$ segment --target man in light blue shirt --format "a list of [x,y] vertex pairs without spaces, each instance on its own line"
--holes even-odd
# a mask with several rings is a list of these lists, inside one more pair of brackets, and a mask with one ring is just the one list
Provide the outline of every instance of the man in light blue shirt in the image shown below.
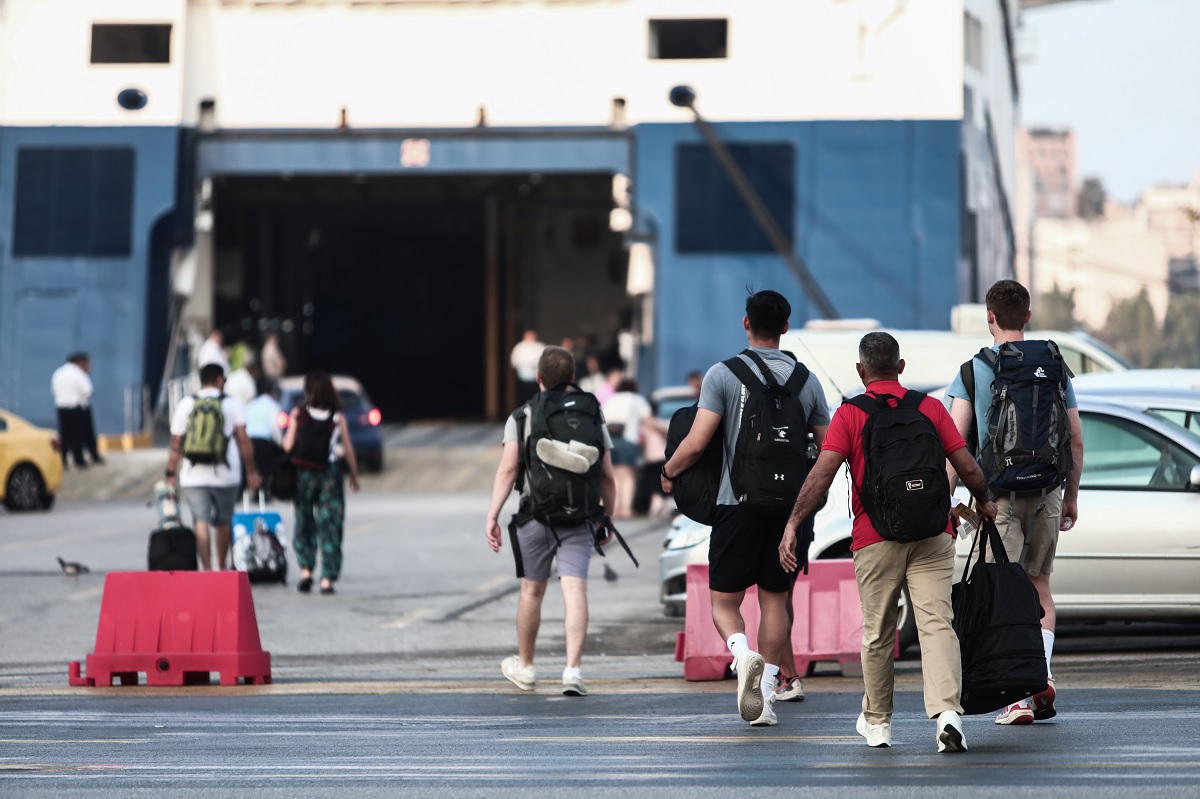
[[255,464],[258,472],[263,477],[263,491],[269,496],[271,476],[283,453],[281,446],[283,431],[279,421],[284,412],[277,398],[278,389],[268,387],[265,381],[260,379],[258,386],[258,395],[245,406],[245,428],[253,448]]

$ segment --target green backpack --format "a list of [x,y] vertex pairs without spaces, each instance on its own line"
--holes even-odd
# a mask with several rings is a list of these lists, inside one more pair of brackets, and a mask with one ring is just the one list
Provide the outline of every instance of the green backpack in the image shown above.
[[188,416],[187,427],[183,442],[183,456],[194,464],[227,465],[227,457],[228,439],[225,433],[225,421],[222,404],[225,394],[214,397],[195,396],[193,407]]

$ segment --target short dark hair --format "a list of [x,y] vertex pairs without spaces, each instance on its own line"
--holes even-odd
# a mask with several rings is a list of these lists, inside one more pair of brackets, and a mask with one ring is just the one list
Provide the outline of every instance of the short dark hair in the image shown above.
[[306,374],[304,385],[305,403],[308,407],[321,410],[338,411],[342,409],[341,399],[333,384],[331,377],[325,371],[313,370]]
[[886,332],[876,331],[864,335],[860,341],[859,348],[859,362],[867,373],[876,375],[897,373],[899,366],[900,354],[899,345],[896,339]]
[[784,296],[772,290],[763,290],[752,294],[747,298],[745,309],[751,333],[760,338],[776,338],[783,334],[790,317],[791,305]]
[[200,382],[202,386],[215,386],[218,381],[224,376],[224,369],[221,364],[213,363],[209,363],[202,366],[199,371]]
[[560,384],[573,382],[575,373],[575,362],[572,353],[563,347],[552,345],[544,349],[539,359],[537,370],[537,374],[545,388],[551,388]]
[[987,309],[994,314],[998,326],[1004,330],[1016,331],[1024,329],[1030,306],[1030,296],[1028,290],[1017,281],[1007,279],[998,281],[988,290],[985,300]]

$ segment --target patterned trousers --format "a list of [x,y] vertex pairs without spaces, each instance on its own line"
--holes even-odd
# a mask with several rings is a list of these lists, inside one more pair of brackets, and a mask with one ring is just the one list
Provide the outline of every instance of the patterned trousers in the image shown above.
[[299,566],[307,571],[315,569],[318,544],[321,552],[321,579],[335,580],[339,577],[342,564],[342,545],[344,514],[344,489],[340,467],[332,462],[324,473],[301,468],[297,469],[298,486],[294,502],[295,517],[294,546]]

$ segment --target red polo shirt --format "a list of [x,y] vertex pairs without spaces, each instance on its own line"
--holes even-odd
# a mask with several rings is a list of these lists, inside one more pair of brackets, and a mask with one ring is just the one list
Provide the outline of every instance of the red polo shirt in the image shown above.
[[[855,486],[861,486],[865,464],[862,442],[862,431],[868,417],[864,411],[849,403],[843,403],[834,414],[824,440],[823,449],[832,451],[848,459]],[[926,397],[918,407],[921,412],[931,419],[942,441],[947,455],[966,446],[951,417],[941,402],[931,397]],[[856,550],[883,540],[876,531],[861,503],[856,489],[852,489],[852,506],[854,518],[851,549]],[[909,391],[897,381],[884,380],[872,382],[866,392],[869,396],[888,395],[901,398]],[[947,517],[947,533],[954,535],[954,529]]]

